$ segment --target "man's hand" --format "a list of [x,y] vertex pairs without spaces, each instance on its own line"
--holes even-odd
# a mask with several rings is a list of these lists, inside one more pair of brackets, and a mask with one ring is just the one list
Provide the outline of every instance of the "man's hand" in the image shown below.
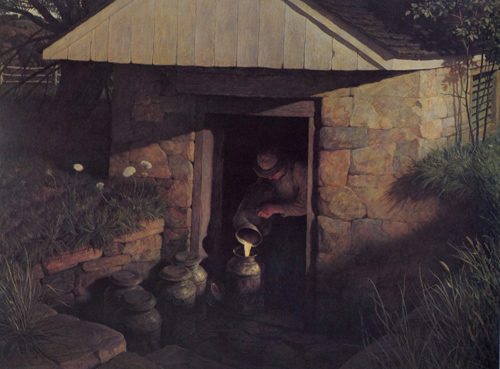
[[271,217],[272,215],[277,214],[281,211],[280,210],[278,206],[274,204],[264,204],[257,209],[257,215],[260,217],[266,218],[267,219]]

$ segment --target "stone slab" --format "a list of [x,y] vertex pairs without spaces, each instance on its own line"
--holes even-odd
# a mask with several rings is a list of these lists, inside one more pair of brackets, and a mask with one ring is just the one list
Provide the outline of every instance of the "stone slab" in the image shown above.
[[176,345],[167,345],[162,349],[145,356],[146,359],[158,364],[165,369],[233,369],[233,368],[212,360],[207,359],[191,351]]
[[142,229],[123,235],[115,239],[114,242],[120,242],[122,243],[129,242],[144,238],[155,234],[162,233],[165,223],[164,219],[156,219],[156,220],[145,222],[140,222]]
[[47,273],[47,274],[51,274],[55,273],[72,268],[82,262],[96,259],[102,256],[103,252],[102,249],[97,249],[88,247],[84,247],[76,250],[68,251],[62,253],[62,254],[49,258],[43,262],[43,266]]
[[107,269],[111,267],[119,265],[123,265],[129,263],[131,259],[129,255],[114,255],[116,256],[103,257],[99,259],[94,260],[83,263],[82,268],[85,272],[98,271],[96,270]]
[[135,353],[131,352],[125,352],[118,355],[103,365],[100,366],[96,369],[157,369],[161,369],[161,367],[153,362],[142,357]]

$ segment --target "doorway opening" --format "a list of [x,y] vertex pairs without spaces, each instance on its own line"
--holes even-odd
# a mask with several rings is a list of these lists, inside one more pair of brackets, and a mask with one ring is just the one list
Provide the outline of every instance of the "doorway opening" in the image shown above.
[[[233,256],[232,251],[239,244],[235,237],[233,218],[250,185],[259,179],[253,169],[258,149],[264,147],[274,147],[285,153],[291,162],[300,162],[307,167],[309,147],[309,118],[255,116],[219,114],[207,115],[207,126],[214,134],[213,178],[212,187],[211,216],[207,238],[211,240],[208,251],[213,271],[222,279],[227,261]],[[273,273],[268,268],[286,268],[279,273],[294,269],[301,276],[285,288],[296,290],[297,299],[302,299],[304,295],[304,283],[299,281],[305,279],[306,252],[306,239],[307,227],[304,215],[297,224],[298,217],[284,217],[274,214],[271,220],[271,228],[276,225],[271,231],[270,237],[264,237],[262,244],[257,247],[257,252],[260,256],[261,264],[265,255],[264,279]],[[285,243],[291,242],[287,234],[276,234],[276,232],[290,233],[288,222],[294,230],[293,239],[299,238],[304,241],[297,247],[279,243],[280,238]],[[271,248],[280,248],[281,252],[269,252]],[[278,258],[284,260],[269,260]],[[292,263],[296,265],[282,265]]]

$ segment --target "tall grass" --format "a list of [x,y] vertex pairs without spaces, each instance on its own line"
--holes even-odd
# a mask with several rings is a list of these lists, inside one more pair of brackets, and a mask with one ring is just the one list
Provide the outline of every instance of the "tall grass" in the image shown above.
[[38,282],[34,279],[31,268],[29,263],[21,264],[10,261],[4,257],[0,259],[0,358],[6,358],[15,353],[20,353],[39,352],[40,343],[46,336],[42,328],[37,325],[33,318],[34,310],[40,299],[40,290]]
[[457,256],[463,263],[462,267],[457,273],[452,273],[446,264],[442,263],[447,273],[446,278],[437,278],[434,285],[422,284],[420,298],[421,306],[410,314],[406,309],[404,296],[401,311],[397,314],[388,312],[380,295],[376,295],[375,304],[383,333],[390,336],[391,345],[380,345],[378,352],[373,358],[380,368],[394,369],[398,368],[415,369],[489,369],[498,367],[498,324],[500,297],[500,244],[494,240],[480,242],[469,240],[467,247],[457,251]]

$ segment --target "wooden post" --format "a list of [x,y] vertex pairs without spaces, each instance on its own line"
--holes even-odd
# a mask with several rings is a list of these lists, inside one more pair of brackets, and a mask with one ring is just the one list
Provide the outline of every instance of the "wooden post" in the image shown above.
[[191,246],[190,251],[198,255],[204,259],[207,255],[203,248],[203,241],[206,236],[211,213],[210,212],[212,188],[212,179],[213,175],[212,164],[213,160],[214,138],[211,130],[203,130],[196,133],[195,142],[194,169],[193,197],[192,210],[191,235]]

